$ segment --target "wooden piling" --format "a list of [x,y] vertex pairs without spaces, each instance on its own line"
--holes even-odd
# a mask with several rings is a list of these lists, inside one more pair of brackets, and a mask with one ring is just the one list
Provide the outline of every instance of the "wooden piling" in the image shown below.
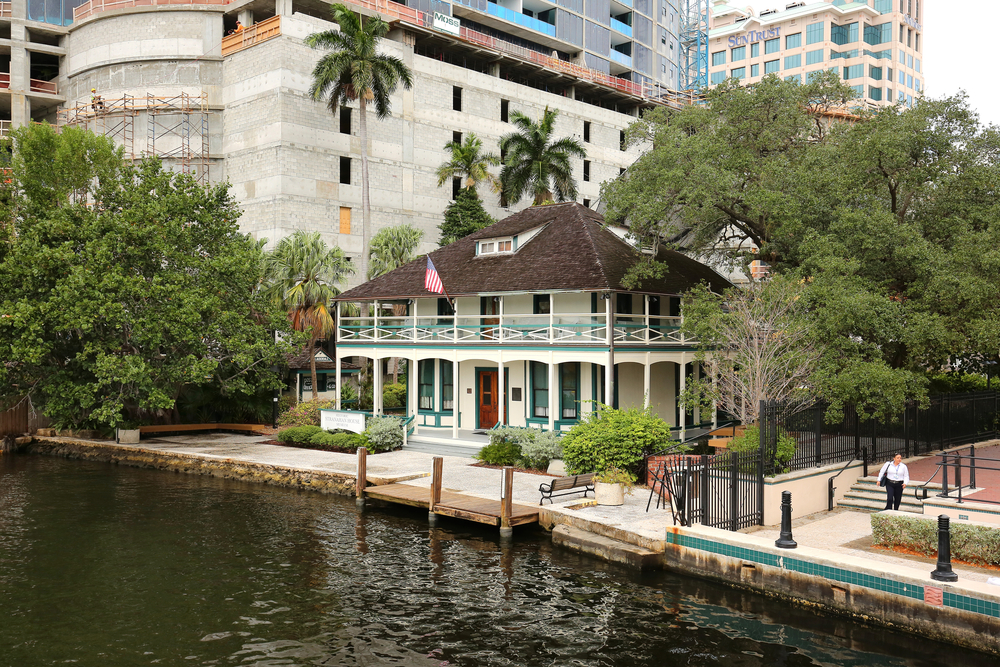
[[501,535],[512,532],[511,522],[510,521],[512,513],[512,496],[514,467],[504,467],[501,494],[501,508],[500,523]]
[[443,457],[438,456],[433,458],[432,469],[432,482],[429,503],[429,512],[433,513],[436,507],[441,501],[441,497],[443,470]]
[[367,484],[367,477],[366,466],[367,450],[364,446],[357,449],[358,462],[357,460],[356,491],[356,500],[363,501],[365,497],[365,491]]

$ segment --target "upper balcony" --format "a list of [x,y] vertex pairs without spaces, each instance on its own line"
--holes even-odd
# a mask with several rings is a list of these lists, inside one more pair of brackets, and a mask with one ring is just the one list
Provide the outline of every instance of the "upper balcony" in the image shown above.
[[[590,313],[554,313],[546,315],[486,315],[398,316],[340,317],[337,332],[337,343],[389,345],[428,344],[454,346],[491,344],[502,345],[563,345],[600,346],[607,345],[609,340],[606,315]],[[621,313],[612,316],[614,341],[616,345],[690,346],[696,342],[684,337],[680,330],[682,319],[678,317]]]

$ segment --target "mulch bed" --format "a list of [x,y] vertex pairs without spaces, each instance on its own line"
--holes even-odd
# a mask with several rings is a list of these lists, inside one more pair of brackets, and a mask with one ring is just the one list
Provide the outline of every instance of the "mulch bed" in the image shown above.
[[[517,472],[532,474],[551,478],[554,477],[558,477],[558,475],[553,475],[544,471],[533,469],[528,469],[517,467],[513,468]],[[476,467],[500,470],[508,466],[494,465],[481,462],[474,464],[470,467]]]
[[[873,548],[928,559],[935,559],[936,557],[906,547],[900,546],[891,547],[880,545],[872,545]],[[953,556],[951,560],[953,564],[962,565],[975,568],[986,569],[1000,571],[1000,566],[996,565],[981,563],[976,563],[962,560]]]

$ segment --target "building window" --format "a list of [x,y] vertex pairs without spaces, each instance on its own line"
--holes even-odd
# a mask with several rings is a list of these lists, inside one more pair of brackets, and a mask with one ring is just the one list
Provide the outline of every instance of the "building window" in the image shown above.
[[869,87],[869,91],[868,96],[871,100],[876,101],[882,101],[882,88]]
[[797,74],[793,75],[784,77],[786,81],[800,83],[801,85],[802,77],[801,79],[801,74]]
[[806,41],[807,45],[823,42],[825,38],[825,23],[821,22],[811,24],[806,26]]
[[802,33],[797,33],[795,34],[785,36],[785,48],[788,49],[797,48],[802,46]]
[[746,56],[746,46],[740,46],[731,50],[731,61],[736,62],[744,60]]
[[907,58],[907,67],[913,69],[913,55],[908,53]]
[[919,73],[921,70],[921,64],[920,59],[915,59],[915,61],[914,70]]
[[774,39],[766,40],[764,44],[765,44],[765,54],[770,54],[778,52],[780,49],[780,38],[776,38]]
[[440,409],[444,412],[452,412],[454,408],[453,363],[441,360],[440,364],[441,386],[442,405]]
[[548,418],[549,414],[548,403],[548,366],[544,363],[532,361],[530,364],[531,388],[531,415],[535,418]]
[[809,65],[821,63],[823,61],[824,51],[822,48],[817,50],[806,52],[806,64]]
[[806,81],[811,83],[818,78],[821,73],[826,70],[817,70],[810,72],[806,73]]
[[839,45],[858,42],[858,22],[844,25],[831,25],[831,41]]
[[755,77],[759,76],[759,64],[755,64],[751,65],[751,77]]
[[626,143],[625,132],[624,130],[620,130],[620,150],[625,152],[626,148]]
[[907,87],[912,89],[913,87],[913,76],[911,75],[907,75]]
[[434,370],[435,360],[432,359],[428,360],[420,360],[418,363],[418,408],[421,410],[434,410]]
[[453,85],[453,110],[462,111],[462,88]]
[[726,64],[726,55],[725,51],[721,51],[712,53],[712,66],[717,66]]
[[339,161],[340,165],[340,183],[350,185],[351,183],[351,158],[349,157],[341,156]]
[[546,315],[550,313],[550,295],[546,294],[537,294],[533,296],[533,314],[539,315],[541,314]]
[[774,73],[779,71],[780,67],[780,60],[772,60],[764,63],[765,67],[765,75],[770,73]]
[[584,159],[583,164],[583,182],[590,182],[590,161]]
[[340,206],[339,229],[339,234],[351,234],[351,208]]
[[591,142],[590,135],[591,125],[590,121],[584,121],[583,128],[583,138],[584,142]]
[[864,27],[864,41],[871,45],[877,45],[891,41],[892,31],[892,24],[887,22],[883,24],[873,26],[869,25]]
[[512,239],[492,239],[487,241],[480,241],[478,244],[478,255],[486,255],[512,252]]
[[500,118],[502,122],[509,122],[509,101],[504,99],[500,100]]
[[731,70],[731,77],[735,79],[744,79],[745,75],[746,67],[742,67]]
[[462,179],[459,177],[454,177],[452,181],[452,199],[457,200],[462,188]]
[[462,132],[457,131],[453,131],[452,142],[461,146],[463,138]]
[[760,53],[759,52],[760,42],[756,42],[751,45],[751,58],[759,57]]
[[711,84],[716,85],[720,84],[725,80],[726,76],[726,72],[724,71],[715,72],[711,74]]
[[874,9],[880,13],[880,14],[884,14],[892,12],[892,0],[874,0]]
[[881,67],[870,65],[869,68],[869,78],[876,80],[882,80],[883,76],[883,72]]
[[855,78],[864,77],[864,64],[858,64],[849,66],[843,68],[843,80],[849,80]]
[[905,65],[906,63],[906,55],[904,51],[900,50],[898,53],[899,61],[900,64]]
[[583,205],[587,208],[591,207],[590,206],[590,199],[584,198],[583,201]]
[[578,418],[580,367],[578,362],[564,363],[560,365],[560,390],[561,400],[560,404],[561,414],[561,418],[565,420],[574,420]]
[[904,72],[902,71],[898,71],[898,83],[901,85],[905,85],[906,80],[906,76]]
[[801,67],[801,54],[797,54],[785,57],[784,70],[793,69]]
[[351,108],[347,107],[340,107],[340,133],[351,135]]

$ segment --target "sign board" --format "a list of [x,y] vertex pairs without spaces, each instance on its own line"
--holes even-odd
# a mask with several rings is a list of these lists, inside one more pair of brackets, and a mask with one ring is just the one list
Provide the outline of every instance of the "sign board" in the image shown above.
[[321,428],[324,430],[332,430],[337,429],[351,431],[357,433],[362,433],[365,429],[365,414],[360,412],[331,410],[320,410],[321,418]]
[[729,47],[736,47],[756,42],[780,37],[781,26],[757,31],[750,30],[743,35],[729,37],[728,42]]
[[460,19],[437,12],[434,12],[433,27],[438,30],[459,36],[461,24]]

